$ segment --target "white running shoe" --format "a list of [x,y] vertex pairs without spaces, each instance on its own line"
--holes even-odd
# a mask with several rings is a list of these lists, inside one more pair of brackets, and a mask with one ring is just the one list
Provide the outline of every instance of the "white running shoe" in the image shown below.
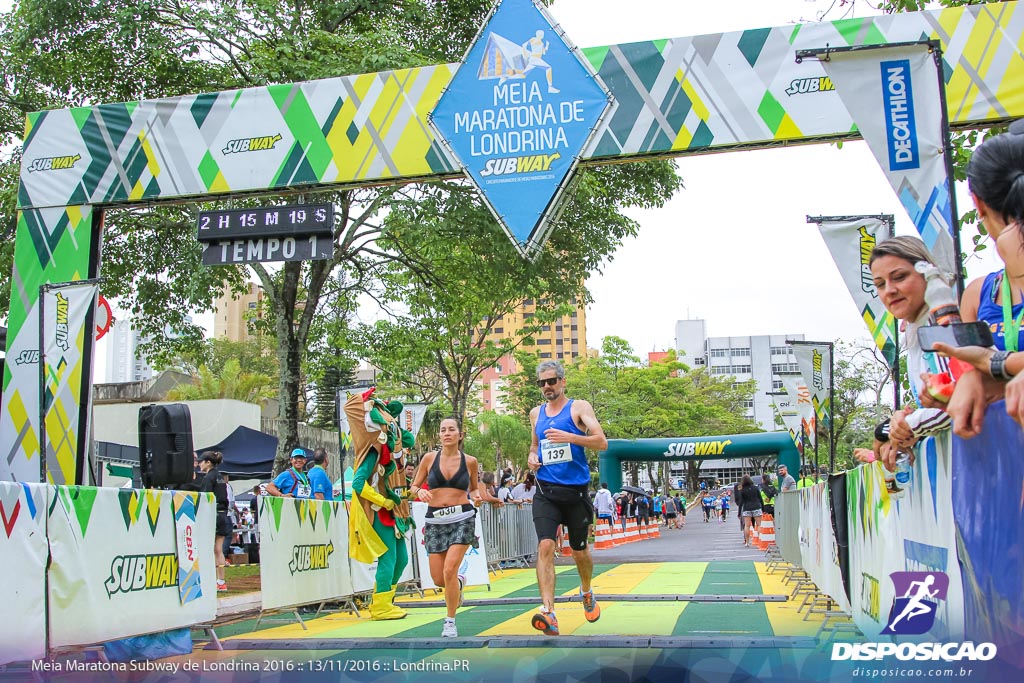
[[446,638],[453,638],[458,636],[456,624],[454,619],[445,618],[441,634],[441,637]]
[[457,577],[459,586],[459,593],[458,606],[461,607],[464,601],[464,588],[466,580],[464,575],[459,574]]

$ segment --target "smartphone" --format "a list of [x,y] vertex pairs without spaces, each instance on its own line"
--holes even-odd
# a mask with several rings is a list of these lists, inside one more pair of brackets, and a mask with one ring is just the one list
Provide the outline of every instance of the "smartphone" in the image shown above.
[[981,321],[965,323],[955,323],[944,326],[934,325],[918,328],[918,340],[922,349],[926,351],[934,351],[934,344],[939,341],[952,347],[978,346],[987,348],[995,344],[988,324]]

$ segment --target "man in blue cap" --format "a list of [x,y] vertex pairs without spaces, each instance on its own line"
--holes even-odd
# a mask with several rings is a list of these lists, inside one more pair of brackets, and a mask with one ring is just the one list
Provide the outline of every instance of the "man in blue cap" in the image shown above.
[[312,498],[312,489],[308,476],[305,471],[307,458],[306,453],[303,449],[297,448],[292,451],[289,469],[282,472],[271,482],[266,485],[267,495],[299,498]]

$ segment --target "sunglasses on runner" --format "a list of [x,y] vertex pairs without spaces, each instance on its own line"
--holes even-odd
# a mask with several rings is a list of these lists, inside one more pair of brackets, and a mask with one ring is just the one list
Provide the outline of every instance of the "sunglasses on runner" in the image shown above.
[[545,386],[555,386],[561,379],[557,377],[551,377],[553,378],[540,379],[536,381],[537,386],[542,388]]

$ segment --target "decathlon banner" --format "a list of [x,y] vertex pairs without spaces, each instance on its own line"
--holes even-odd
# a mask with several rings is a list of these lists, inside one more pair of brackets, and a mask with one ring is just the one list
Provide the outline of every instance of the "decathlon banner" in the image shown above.
[[0,555],[8,568],[0,585],[0,603],[7,618],[0,619],[0,665],[10,662],[42,658],[46,651],[46,586],[45,581],[48,550],[46,531],[47,487],[41,484],[26,484],[0,481]]
[[831,520],[830,498],[828,486],[823,481],[815,485],[800,489],[795,493],[799,498],[799,538],[801,565],[808,573],[821,592],[833,598],[841,610],[848,613],[850,609],[840,570],[838,549]]
[[337,501],[261,496],[259,517],[260,537],[260,573],[263,611],[316,603],[353,594],[352,581],[347,560],[348,519],[344,504]]
[[[466,577],[466,585],[490,585],[485,546],[479,511],[475,518],[476,539],[478,543],[478,548],[470,546],[459,569],[458,573]],[[417,547],[417,556],[419,563],[421,588],[437,588],[431,578],[429,563],[429,555],[425,549],[423,533],[427,504],[420,502],[415,502],[411,506],[414,519],[416,523],[415,540]]]
[[[218,599],[214,590],[206,591],[184,605],[179,596],[176,531],[171,491],[59,486],[51,488],[48,524],[52,562],[48,574],[51,648],[83,645],[180,628],[215,619]],[[215,586],[213,546],[215,529],[215,506],[212,494],[197,494],[196,533],[200,566],[207,573],[201,585]]]
[[789,342],[792,346],[797,363],[810,396],[815,416],[827,426],[830,420],[829,396],[832,383],[831,370],[831,361],[832,349],[830,344],[817,342],[803,342],[795,341]]
[[[85,344],[93,339],[92,320],[100,288],[98,281],[93,280],[43,286],[40,301],[43,339],[41,364],[43,395],[42,457],[48,479],[56,484],[77,484],[74,474],[83,472],[82,458],[86,452],[84,423],[81,413],[81,385],[91,386],[91,378],[81,378]],[[65,479],[67,473],[73,473],[72,480]]]
[[864,321],[873,340],[881,351],[891,367],[896,360],[896,321],[881,302],[870,271],[869,260],[876,243],[892,237],[892,226],[889,220],[879,216],[856,217],[858,218],[818,219],[817,224],[824,241],[853,299],[859,314]]
[[940,91],[941,61],[928,43],[864,49],[830,51],[821,63],[850,114],[937,264],[947,273],[957,273],[953,236],[954,222],[944,152],[948,141],[944,123],[943,95]]
[[801,373],[776,373],[782,382],[791,405],[795,406],[801,423],[797,428],[798,434],[801,426],[811,448],[816,447],[817,435],[817,428],[814,407],[811,401],[811,395]]
[[[174,492],[172,502],[175,523],[179,598],[182,606],[202,596],[203,586],[201,581],[199,543],[196,520],[200,494],[188,492]],[[206,588],[207,592],[215,592],[216,586],[212,583],[207,583]]]

